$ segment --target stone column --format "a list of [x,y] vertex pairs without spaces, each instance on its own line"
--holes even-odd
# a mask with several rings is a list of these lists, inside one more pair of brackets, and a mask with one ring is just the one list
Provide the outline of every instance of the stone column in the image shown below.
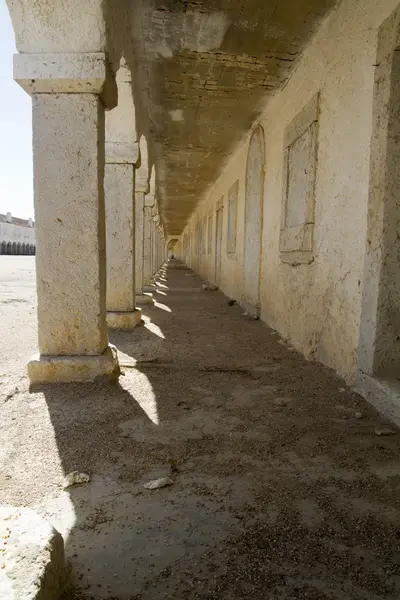
[[91,381],[100,376],[118,377],[119,369],[116,350],[108,344],[106,313],[105,213],[103,188],[104,168],[104,104],[113,107],[117,97],[111,93],[113,86],[107,72],[105,55],[101,53],[77,54],[22,54],[14,56],[14,78],[32,96],[33,114],[33,150],[38,310],[38,330],[39,352],[27,365],[31,384],[76,381]]
[[106,219],[107,255],[107,319],[109,327],[119,329],[131,329],[137,326],[141,320],[141,310],[136,308],[135,295],[135,166],[137,155],[132,155],[130,146],[125,152],[121,152],[121,145],[117,154],[112,152],[113,144],[106,144],[107,151],[105,175]]
[[152,210],[155,201],[154,194],[145,194],[144,219],[144,232],[143,255],[143,291],[154,291],[154,287],[151,285],[153,273],[152,266],[152,228],[153,224],[152,215]]
[[156,224],[154,226],[154,273],[155,275],[158,271],[159,267],[158,262],[158,241],[159,243],[158,236],[158,232]]
[[146,266],[145,255],[148,250],[147,246],[148,242],[145,238],[145,231],[147,226],[146,219],[146,211],[148,207],[145,206],[145,193],[142,191],[136,191],[136,295],[136,305],[150,305],[155,304],[151,293],[142,293],[145,292],[154,291],[152,287],[150,289],[146,283],[146,278],[145,274],[146,270]]
[[163,238],[161,229],[159,227],[158,232],[159,247],[158,250],[158,258],[159,268],[160,270],[163,265]]
[[155,243],[156,245],[155,238],[155,229],[154,222],[152,222],[151,230],[152,240],[152,255],[151,253],[152,259],[152,268],[151,266],[152,279],[154,282],[155,266],[156,261],[155,258]]
[[135,211],[136,215],[135,220],[136,255],[136,264],[135,275],[136,291],[137,295],[142,295],[143,279],[143,248],[144,226],[144,200],[145,192],[137,190],[135,194]]
[[153,228],[154,238],[153,236],[154,241],[153,246],[153,276],[155,276],[158,271],[158,233],[156,223],[154,222]]
[[135,172],[139,157],[139,147],[136,140],[135,111],[132,89],[131,72],[124,58],[121,58],[116,78],[118,89],[118,106],[106,114],[106,162],[105,179],[107,258],[107,320],[110,327],[118,329],[132,329],[141,322],[141,311],[136,309],[135,298]]
[[159,234],[158,230],[159,218],[157,206],[153,207],[153,276],[157,273],[159,269],[159,258],[158,254],[159,242]]

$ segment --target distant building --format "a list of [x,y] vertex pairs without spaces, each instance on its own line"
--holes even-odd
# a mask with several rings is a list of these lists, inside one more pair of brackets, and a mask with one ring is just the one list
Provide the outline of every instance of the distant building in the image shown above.
[[6,215],[0,214],[0,254],[5,255],[34,255],[36,252],[36,243],[34,222],[31,218],[27,220],[14,217],[9,212]]

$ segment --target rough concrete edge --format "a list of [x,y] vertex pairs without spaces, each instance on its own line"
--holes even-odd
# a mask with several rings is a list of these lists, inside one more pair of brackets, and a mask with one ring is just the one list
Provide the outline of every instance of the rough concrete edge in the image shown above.
[[361,371],[357,372],[354,390],[372,405],[380,413],[386,418],[393,422],[396,426],[400,427],[400,385],[398,389],[389,382],[366,374]]
[[[30,561],[31,569],[24,565],[26,550],[23,544],[20,549],[21,555],[21,560],[16,562],[10,573],[15,576],[10,579],[18,581],[17,586],[12,585],[8,593],[5,588],[6,596],[2,596],[2,600],[58,600],[67,588],[69,584],[68,570],[65,559],[64,540],[61,534],[47,521],[31,509],[25,508],[18,509],[10,506],[0,507],[8,512],[11,517],[13,510],[17,516],[21,511],[34,514],[45,524],[50,533],[45,546],[37,548],[37,557],[36,561]],[[17,576],[20,568],[27,579]],[[7,571],[2,571],[3,578],[9,578]],[[12,518],[6,518],[3,522],[12,523]],[[19,543],[16,547],[18,552]]]

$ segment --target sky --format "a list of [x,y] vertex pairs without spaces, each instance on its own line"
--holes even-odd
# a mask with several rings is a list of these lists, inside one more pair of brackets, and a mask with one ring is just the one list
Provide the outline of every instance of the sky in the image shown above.
[[13,216],[24,218],[34,217],[33,204],[32,144],[31,101],[29,96],[13,79],[13,55],[16,51],[14,33],[5,0],[0,0],[0,142],[0,213],[11,212]]

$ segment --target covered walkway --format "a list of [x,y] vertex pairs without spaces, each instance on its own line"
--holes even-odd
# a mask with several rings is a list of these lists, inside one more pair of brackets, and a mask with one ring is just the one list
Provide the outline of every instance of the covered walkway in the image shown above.
[[[117,383],[50,385],[29,393],[22,358],[19,370],[13,362],[17,385],[2,390],[2,434],[0,503],[33,506],[63,534],[75,589],[68,592],[67,599],[148,600],[168,599],[237,599],[386,600],[399,598],[400,436],[365,401],[350,391],[330,369],[304,359],[264,324],[243,315],[243,310],[220,292],[203,292],[199,276],[174,260],[157,278],[156,305],[143,307],[144,325],[132,331],[113,331],[109,339],[117,346],[123,374]],[[65,474],[73,470],[90,473],[92,482],[63,491],[60,485]],[[152,492],[142,487],[146,482],[167,475],[174,484]]]

